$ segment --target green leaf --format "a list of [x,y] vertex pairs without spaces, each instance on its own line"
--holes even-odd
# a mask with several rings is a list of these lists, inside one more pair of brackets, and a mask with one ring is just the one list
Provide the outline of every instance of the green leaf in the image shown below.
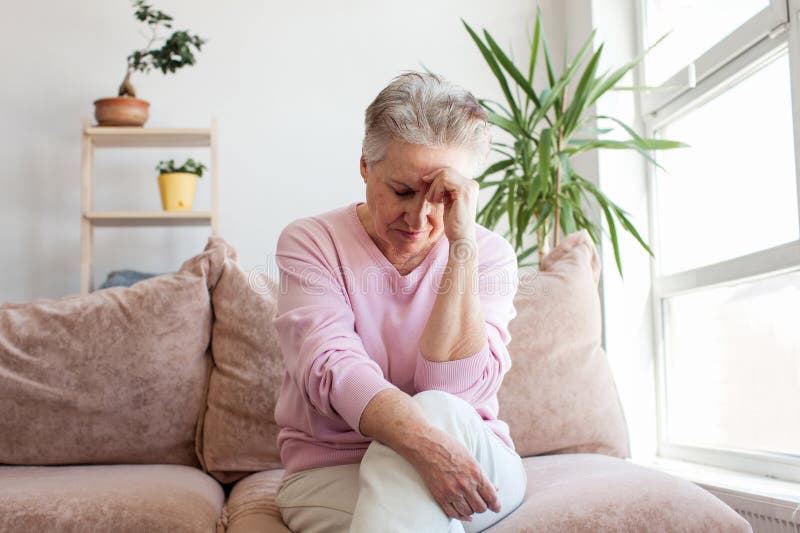
[[524,250],[517,255],[517,259],[519,263],[520,262],[531,255],[534,252],[538,249],[538,244],[536,244]]
[[491,150],[506,156],[506,158],[512,159],[516,156],[504,150],[497,148],[495,144],[494,146],[492,146]]
[[484,219],[491,209],[493,204],[497,203],[502,198],[504,193],[503,189],[502,184],[495,191],[490,199],[477,213],[476,218],[479,222]]
[[569,158],[563,153],[559,153],[558,157],[560,161],[562,170],[562,190],[568,185],[571,177],[573,173],[571,163]]
[[545,204],[539,212],[539,216],[536,223],[530,231],[533,235],[547,220],[553,210],[552,206],[549,204]]
[[610,120],[622,127],[632,138],[636,144],[636,145],[645,150],[656,150],[671,149],[689,147],[689,145],[678,141],[650,138],[643,138],[634,130],[629,126],[620,120],[610,116],[604,115],[597,115],[596,118]]
[[533,37],[531,43],[531,52],[528,73],[528,82],[533,87],[535,70],[538,57],[538,51],[540,39],[541,27],[541,12],[538,5],[535,21]]
[[491,52],[485,45],[469,25],[462,18],[461,21],[477,46],[498,81],[511,109],[513,116],[519,119],[520,115],[519,108],[515,101],[511,93],[506,79]]
[[546,67],[548,81],[551,88],[555,83],[555,77],[549,50],[545,37],[542,40],[542,46],[544,54]]
[[526,94],[531,101],[538,107],[539,105],[539,100],[531,84],[526,80],[513,63],[505,54],[488,32],[484,29],[484,35],[491,49],[499,62],[510,75],[517,84]]
[[610,234],[610,238],[612,242],[615,259],[616,264],[621,277],[623,277],[620,256],[617,236],[616,227],[611,213],[603,195],[595,195],[605,215],[609,229]]
[[499,200],[492,208],[488,216],[489,227],[495,227],[499,221],[506,212],[505,203]]
[[557,119],[561,116],[560,104],[560,99],[564,90],[571,81],[576,71],[582,63],[594,39],[595,31],[593,30],[576,55],[571,65],[562,74],[558,81],[551,85],[550,91],[545,98],[543,94],[541,105],[532,118],[533,125],[537,123],[551,107],[555,106],[555,112]]
[[595,81],[595,76],[604,44],[601,44],[588,63],[574,92],[572,102],[565,114],[564,125],[565,136],[569,136],[575,127],[580,115],[584,112],[586,108],[585,104],[587,100],[589,91],[592,85]]
[[516,248],[521,248],[523,245],[523,237],[532,215],[532,211],[520,208],[517,214],[517,231]]
[[636,142],[631,140],[625,141],[602,139],[573,139],[569,139],[568,146],[573,146],[572,148],[568,147],[563,150],[567,154],[573,155],[593,149],[618,149],[622,150],[631,149],[636,151],[647,160],[663,170],[663,167],[645,150],[638,146]]
[[512,237],[516,234],[516,227],[515,212],[517,207],[515,202],[516,188],[516,182],[512,181],[509,185],[507,200],[507,211],[509,223],[509,230]]
[[644,56],[654,47],[658,45],[669,34],[665,34],[652,45],[644,50],[627,63],[609,75],[602,78],[600,82],[596,84],[588,98],[587,107],[591,106],[596,100],[610,89],[615,86],[618,81],[641,61]]
[[549,186],[551,179],[551,154],[553,141],[552,130],[546,128],[541,131],[540,143],[538,154],[538,183],[534,184],[535,188],[528,200],[528,206],[530,207],[535,199],[534,192],[538,195],[542,190],[546,190]]
[[573,217],[573,211],[571,205],[568,203],[562,203],[561,205],[560,224],[565,234],[569,234],[575,232],[575,227]]
[[580,180],[581,184],[593,195],[605,210],[611,209],[617,217],[624,229],[633,235],[643,248],[647,251],[649,255],[654,256],[653,252],[641,237],[636,229],[626,216],[627,212],[611,201],[589,181],[576,176],[576,179]]
[[517,123],[491,111],[487,111],[490,123],[498,126],[506,131],[516,137],[527,136],[531,135],[527,132],[522,130]]
[[625,216],[623,210],[622,210],[612,203],[612,208],[620,221],[624,229],[633,235],[634,237],[649,254],[651,257],[655,255],[649,247],[643,240],[636,229]]
[[478,102],[484,107],[488,110],[490,110],[498,114],[500,114],[490,106],[497,106],[500,110],[504,112],[507,117],[513,120],[513,114],[504,106],[500,103],[490,99],[486,99],[478,98]]
[[479,176],[475,179],[480,183],[483,179],[504,169],[514,164],[515,160],[511,158],[499,161],[491,165]]

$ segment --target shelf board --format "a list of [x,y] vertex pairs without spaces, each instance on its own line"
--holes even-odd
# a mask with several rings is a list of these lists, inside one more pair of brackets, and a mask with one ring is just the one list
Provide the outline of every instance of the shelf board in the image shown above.
[[84,132],[91,140],[96,147],[209,147],[211,142],[211,128],[159,128],[100,126],[90,126],[84,128]]
[[90,221],[92,225],[110,227],[139,226],[197,226],[210,225],[212,217],[210,211],[107,211],[103,212],[97,211],[84,213],[83,217]]

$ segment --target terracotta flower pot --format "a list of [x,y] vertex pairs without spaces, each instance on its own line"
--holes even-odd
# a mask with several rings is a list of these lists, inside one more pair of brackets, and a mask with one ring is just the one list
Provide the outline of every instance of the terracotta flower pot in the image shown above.
[[95,117],[99,126],[143,126],[148,118],[149,102],[140,99],[127,96],[119,97],[102,98],[95,101]]

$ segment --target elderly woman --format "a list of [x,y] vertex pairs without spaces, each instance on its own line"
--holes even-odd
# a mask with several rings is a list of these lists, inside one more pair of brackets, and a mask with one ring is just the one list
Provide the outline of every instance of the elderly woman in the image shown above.
[[517,264],[513,247],[500,236],[475,222],[479,187],[473,177],[489,151],[488,116],[470,93],[434,75],[410,72],[399,76],[378,94],[367,110],[360,172],[366,187],[366,200],[292,222],[280,234],[276,255],[281,285],[275,322],[287,368],[275,413],[281,458],[286,470],[276,497],[284,521],[294,532],[412,532],[481,531],[502,519],[521,503],[528,480],[506,424],[498,419],[497,392],[510,365],[508,323],[517,314],[512,302],[517,288]]

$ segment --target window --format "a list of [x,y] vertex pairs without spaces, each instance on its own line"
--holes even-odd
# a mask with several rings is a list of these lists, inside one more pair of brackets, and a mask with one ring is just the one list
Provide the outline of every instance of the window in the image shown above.
[[791,81],[800,79],[800,27],[787,13],[800,9],[799,0],[767,0],[737,0],[723,3],[710,0],[640,0],[644,24],[644,46],[671,32],[646,58],[642,70],[646,84],[660,89],[641,94],[640,105],[647,135],[685,141],[691,148],[659,153],[648,174],[653,221],[651,240],[655,252],[653,289],[658,351],[659,455],[800,481],[800,225],[798,156],[800,117],[800,83]]

